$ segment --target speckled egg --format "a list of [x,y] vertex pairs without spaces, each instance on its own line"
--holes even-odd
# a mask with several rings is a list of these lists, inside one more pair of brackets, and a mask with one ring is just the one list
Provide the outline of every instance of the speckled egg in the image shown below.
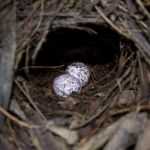
[[72,94],[72,92],[80,93],[81,89],[81,85],[79,80],[71,75],[67,73],[65,74],[63,74],[55,78],[53,82],[53,91],[54,91],[56,95],[63,97],[67,97]]
[[68,65],[66,69],[66,73],[68,73],[78,79],[79,79],[80,82],[82,87],[86,85],[89,81],[90,77],[90,71],[88,67],[88,66],[81,62],[75,62],[71,63],[70,65]]

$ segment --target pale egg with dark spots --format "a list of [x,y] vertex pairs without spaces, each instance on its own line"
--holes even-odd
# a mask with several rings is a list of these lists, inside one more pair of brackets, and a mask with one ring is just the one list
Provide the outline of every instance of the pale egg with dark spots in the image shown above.
[[56,77],[53,82],[53,90],[55,94],[62,97],[66,97],[70,96],[73,92],[80,93],[81,89],[81,85],[79,80],[73,76],[68,73],[63,74],[61,75]]
[[79,79],[80,82],[82,87],[86,85],[87,85],[88,81],[89,83],[90,75],[90,71],[87,65],[81,62],[75,62],[71,63],[71,64],[67,66],[66,71],[66,73],[68,73],[78,79]]

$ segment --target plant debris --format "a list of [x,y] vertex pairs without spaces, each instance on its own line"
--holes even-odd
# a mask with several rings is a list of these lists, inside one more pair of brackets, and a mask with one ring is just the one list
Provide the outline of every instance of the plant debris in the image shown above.
[[[8,64],[1,62],[1,58],[6,55],[4,47],[0,50],[0,61],[1,75],[0,80],[5,81],[2,78],[9,74],[9,78],[5,79],[11,85],[12,77],[14,81],[9,109],[0,104],[0,114],[5,117],[6,121],[0,134],[0,149],[39,150],[96,150],[100,149],[109,150],[114,150],[121,149],[126,150],[130,149],[141,150],[146,150],[150,149],[150,143],[146,140],[150,137],[149,126],[149,114],[150,106],[149,102],[150,94],[150,73],[149,69],[150,65],[150,2],[146,0],[137,0],[133,1],[127,0],[53,0],[17,0],[16,5],[8,4],[1,9],[0,17],[7,10],[9,5],[16,9],[16,23],[11,25],[12,29],[16,25],[16,55],[10,55],[16,59],[12,58],[10,64],[15,69],[15,73],[13,77],[13,72],[5,72],[5,70],[12,71]],[[72,93],[69,97],[65,98],[57,96],[52,89],[53,79],[57,76],[61,74],[68,64],[75,61],[81,61],[88,65],[90,69],[91,77],[89,82],[82,90],[80,94],[76,93]],[[0,39],[0,42],[10,41],[4,46],[12,48],[15,43],[11,43],[9,37],[6,33],[7,30],[3,30],[6,40]],[[0,95],[5,94],[7,100],[12,87],[8,86],[8,93],[1,91]],[[4,88],[6,83],[0,82],[0,86]],[[8,20],[12,17],[8,14]],[[1,101],[5,99],[1,96]]]

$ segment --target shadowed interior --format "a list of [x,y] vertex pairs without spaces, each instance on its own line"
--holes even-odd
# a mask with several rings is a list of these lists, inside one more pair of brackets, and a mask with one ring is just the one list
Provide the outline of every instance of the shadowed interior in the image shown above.
[[97,26],[89,25],[88,27],[92,29],[95,33],[90,33],[84,30],[70,29],[62,28],[55,31],[50,32],[48,36],[47,35],[47,39],[37,57],[35,65],[40,65],[49,66],[54,65],[60,65],[64,63],[68,63],[74,61],[81,61],[90,64],[101,64],[113,62],[118,54],[119,54],[119,37],[117,33],[116,33],[112,30],[107,27],[101,26]]

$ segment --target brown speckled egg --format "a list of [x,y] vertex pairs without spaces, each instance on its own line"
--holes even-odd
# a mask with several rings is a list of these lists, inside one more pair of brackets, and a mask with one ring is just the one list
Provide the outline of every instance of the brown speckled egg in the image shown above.
[[88,67],[88,66],[81,62],[75,62],[71,63],[71,64],[67,66],[66,71],[66,73],[68,73],[78,79],[79,79],[80,82],[82,87],[86,85],[87,85],[88,81],[89,83],[90,75],[90,71]]
[[79,80],[67,73],[65,74],[63,74],[55,78],[53,82],[53,91],[54,91],[56,95],[63,97],[67,97],[72,94],[72,92],[80,93],[81,89],[81,85]]

